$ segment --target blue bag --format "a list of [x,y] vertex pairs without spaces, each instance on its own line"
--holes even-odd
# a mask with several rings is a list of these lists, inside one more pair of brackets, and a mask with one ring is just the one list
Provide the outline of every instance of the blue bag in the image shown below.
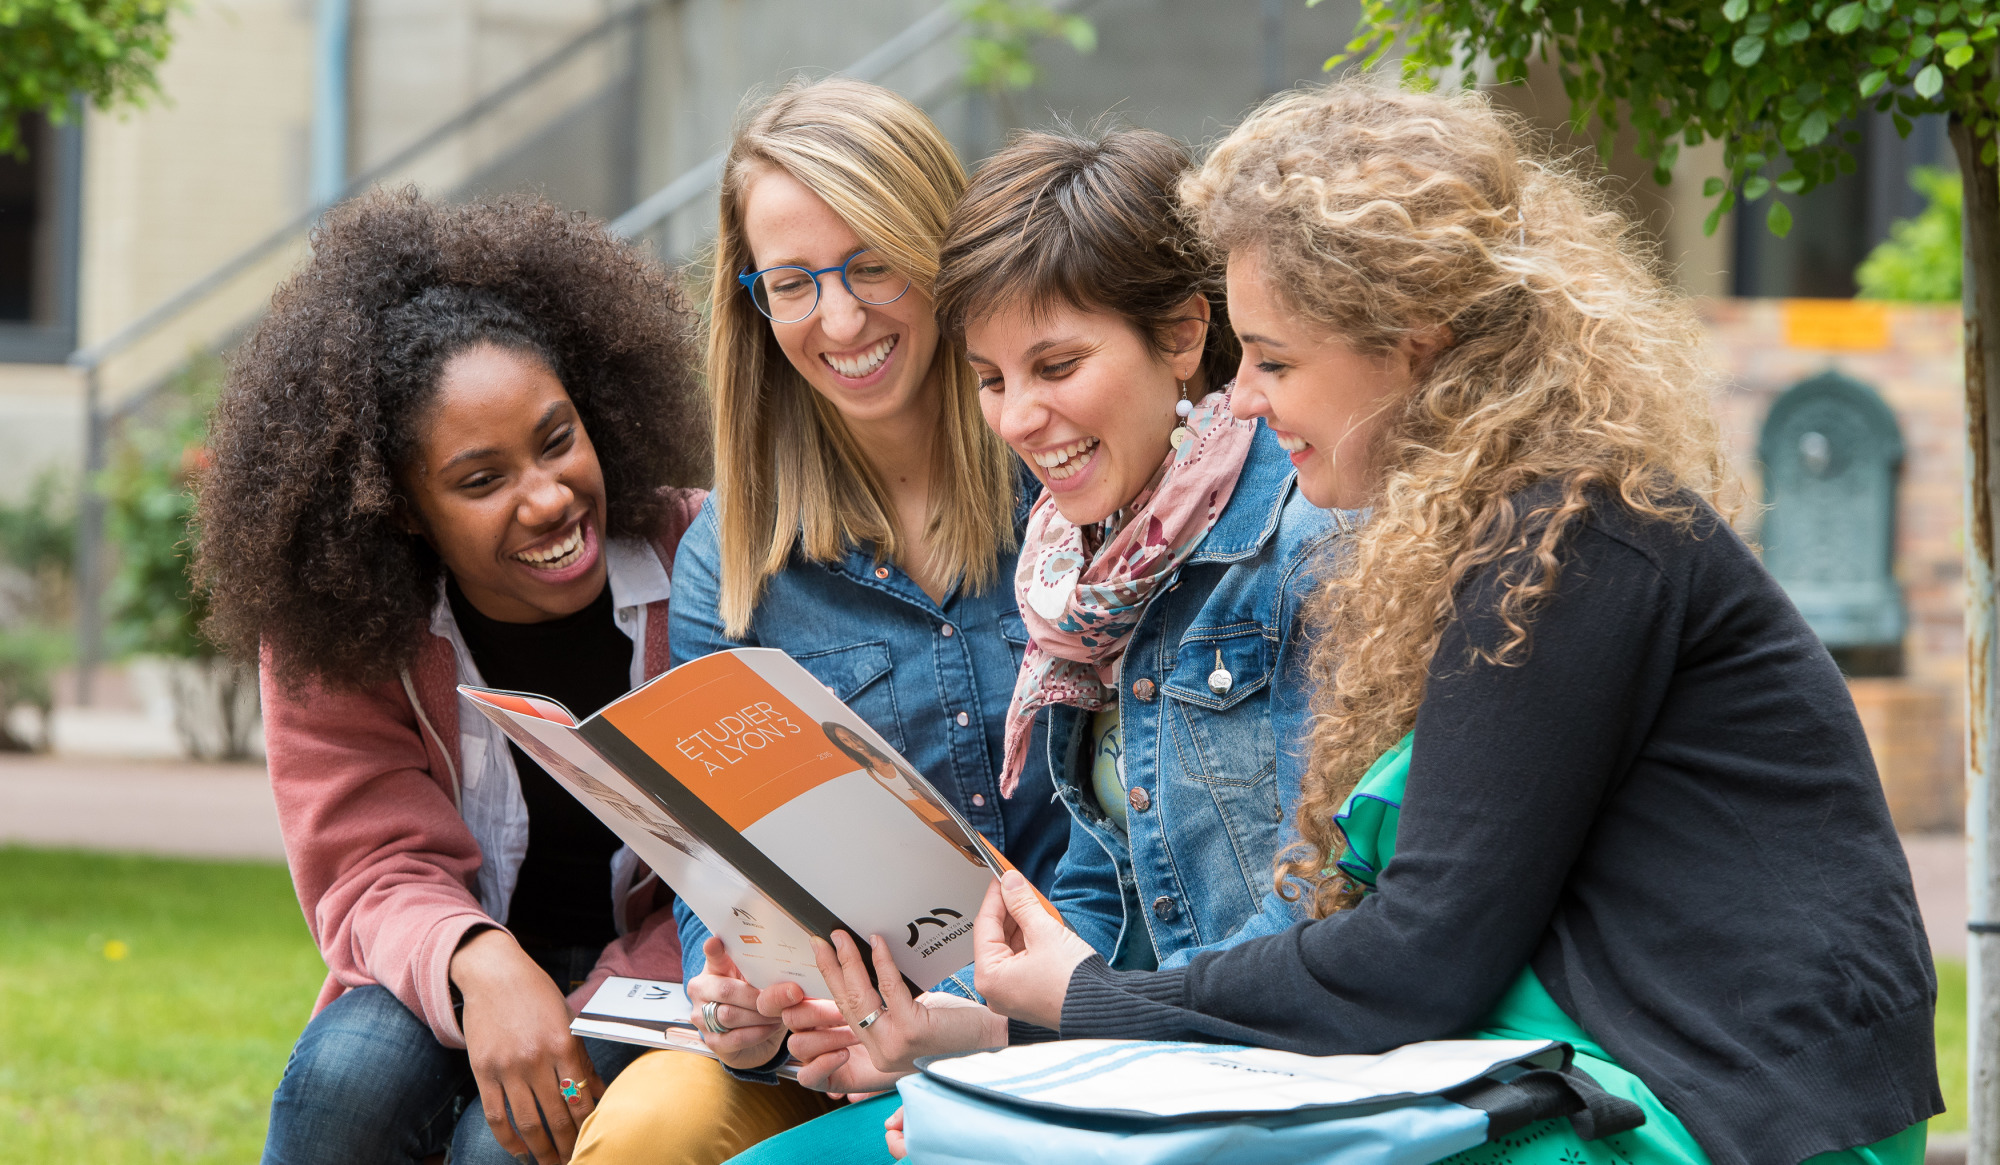
[[1342,1165],[1428,1165],[1536,1121],[1568,1115],[1586,1140],[1637,1126],[1644,1117],[1631,1103],[1608,1095],[1570,1064],[1570,1046],[1552,1041],[1430,1041],[1375,1056],[1314,1057],[1234,1046],[1078,1039],[925,1059],[899,1084],[910,1160],[917,1165],[1265,1165],[1324,1162]]

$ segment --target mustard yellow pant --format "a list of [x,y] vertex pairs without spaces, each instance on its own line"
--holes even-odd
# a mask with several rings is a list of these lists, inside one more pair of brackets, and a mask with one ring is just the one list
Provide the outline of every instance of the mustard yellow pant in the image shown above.
[[571,1165],[717,1165],[771,1136],[840,1107],[837,1102],[787,1080],[774,1086],[740,1081],[704,1055],[677,1051],[652,1051],[630,1064],[612,1083],[581,1130]]

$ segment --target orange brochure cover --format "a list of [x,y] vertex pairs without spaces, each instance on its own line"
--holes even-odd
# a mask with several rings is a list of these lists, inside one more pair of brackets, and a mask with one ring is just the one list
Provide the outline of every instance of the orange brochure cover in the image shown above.
[[1009,867],[1004,858],[873,730],[787,654],[774,649],[740,649],[708,655],[661,675],[580,722],[563,706],[540,696],[460,686],[463,693],[645,860],[723,942],[746,977],[761,987],[789,978],[820,999],[827,995],[807,940],[843,928],[862,940],[874,933],[888,938],[897,966],[916,989],[925,990],[971,962],[973,920],[989,882]]

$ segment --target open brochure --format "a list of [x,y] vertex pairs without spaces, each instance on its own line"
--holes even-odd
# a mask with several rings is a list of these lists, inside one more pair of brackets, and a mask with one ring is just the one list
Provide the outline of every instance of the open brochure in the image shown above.
[[664,673],[580,722],[563,706],[539,696],[461,686],[460,690],[647,862],[723,943],[746,979],[761,987],[790,978],[814,997],[828,998],[807,939],[845,929],[864,943],[871,933],[887,937],[897,966],[918,991],[971,963],[973,921],[988,884],[1008,867],[1006,860],[877,734],[802,667],[778,649],[740,649],[708,655]]
[[[611,976],[596,991],[570,1026],[574,1034],[657,1048],[688,1051],[715,1058],[702,1041],[695,1026],[691,1003],[680,984]],[[789,1060],[778,1068],[778,1075],[796,1080],[798,1064]]]

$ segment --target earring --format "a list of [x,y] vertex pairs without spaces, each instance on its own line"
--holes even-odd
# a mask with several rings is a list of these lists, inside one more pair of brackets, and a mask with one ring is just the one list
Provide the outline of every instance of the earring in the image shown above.
[[1187,397],[1186,382],[1178,382],[1180,395],[1175,405],[1175,413],[1180,422],[1171,432],[1169,438],[1171,447],[1177,451],[1185,445],[1192,435],[1185,422],[1193,410],[1193,404]]

